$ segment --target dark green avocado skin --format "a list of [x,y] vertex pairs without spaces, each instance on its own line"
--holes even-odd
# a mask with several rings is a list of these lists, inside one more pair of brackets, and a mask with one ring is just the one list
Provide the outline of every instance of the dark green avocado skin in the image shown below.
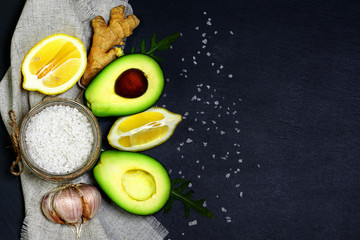
[[[85,91],[85,97],[87,106],[91,109],[95,116],[101,117],[114,116],[120,116],[133,114],[144,111],[153,105],[161,96],[164,86],[164,77],[162,69],[155,59],[145,54],[134,53],[136,54],[125,55],[115,60],[103,69],[90,84]],[[146,92],[138,98],[125,98],[120,96],[115,93],[115,83],[118,77],[125,71],[132,68],[142,70],[148,81],[148,86]]]

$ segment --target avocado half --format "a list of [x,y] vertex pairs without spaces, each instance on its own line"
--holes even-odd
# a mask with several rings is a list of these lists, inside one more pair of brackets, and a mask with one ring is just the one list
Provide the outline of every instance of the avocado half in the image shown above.
[[101,154],[99,163],[94,167],[93,171],[95,179],[99,185],[103,190],[118,206],[131,213],[139,215],[150,215],[160,210],[165,204],[170,196],[171,188],[171,184],[170,179],[166,170],[158,161],[151,157],[140,153],[128,152],[123,152],[115,150],[108,150]]
[[152,106],[161,96],[164,86],[164,77],[163,72],[159,64],[150,56],[143,54],[136,53],[125,55],[115,60],[103,69],[90,84],[85,91],[85,97],[87,105],[92,111],[94,115],[99,117],[128,115],[140,112]]

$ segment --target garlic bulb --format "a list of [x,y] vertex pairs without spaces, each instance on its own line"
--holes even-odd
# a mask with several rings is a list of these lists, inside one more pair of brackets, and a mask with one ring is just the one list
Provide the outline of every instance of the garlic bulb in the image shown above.
[[75,226],[78,235],[79,237],[79,231],[78,224],[82,218],[82,224],[95,216],[101,204],[101,195],[98,189],[94,186],[87,184],[81,183],[76,185],[72,184],[64,185],[56,188],[52,191],[44,195],[41,203],[41,207],[42,211],[46,218],[55,223],[65,224]]

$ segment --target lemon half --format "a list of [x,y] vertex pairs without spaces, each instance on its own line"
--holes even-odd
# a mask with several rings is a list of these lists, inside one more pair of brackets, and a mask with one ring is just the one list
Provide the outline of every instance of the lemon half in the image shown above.
[[114,148],[125,151],[143,151],[159,145],[169,139],[173,133],[177,125],[181,122],[182,118],[181,114],[176,114],[169,111],[164,108],[158,107],[153,107],[141,113],[128,116],[122,117],[115,121],[109,132],[108,137],[109,144]]
[[21,66],[23,77],[23,88],[30,91],[38,91],[48,95],[53,95],[62,93],[73,87],[83,74],[85,70],[87,62],[87,59],[85,47],[81,40],[72,36],[65,34],[55,34],[45,38],[36,44],[25,56]]

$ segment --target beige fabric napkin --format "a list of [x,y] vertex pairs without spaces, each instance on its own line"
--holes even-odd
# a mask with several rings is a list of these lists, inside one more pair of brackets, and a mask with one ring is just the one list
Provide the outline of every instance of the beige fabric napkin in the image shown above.
[[[90,21],[96,16],[100,15],[109,20],[110,9],[119,5],[126,5],[127,14],[132,14],[132,7],[125,2],[117,0],[103,0],[99,1],[91,0],[27,0],[15,30],[11,44],[11,65],[0,84],[0,110],[2,119],[10,134],[8,111],[13,109],[17,116],[18,125],[32,106],[48,96],[35,92],[29,92],[22,89],[21,62],[27,52],[39,41],[47,36],[57,33],[63,33],[75,36],[82,40],[89,50],[91,43],[92,31]],[[119,208],[105,197],[102,202],[101,208],[95,218],[85,223],[82,227],[80,239],[158,239],[163,239],[169,232],[152,216],[145,217],[132,215]],[[75,239],[75,235],[68,226],[52,223],[43,216],[40,207],[41,197],[58,185],[40,179],[26,169],[21,176],[21,182],[25,204],[25,217],[21,233],[21,239],[32,239],[36,240],[49,239]],[[76,98],[82,90],[76,84],[73,88],[57,97]],[[93,183],[91,172],[75,181]]]

